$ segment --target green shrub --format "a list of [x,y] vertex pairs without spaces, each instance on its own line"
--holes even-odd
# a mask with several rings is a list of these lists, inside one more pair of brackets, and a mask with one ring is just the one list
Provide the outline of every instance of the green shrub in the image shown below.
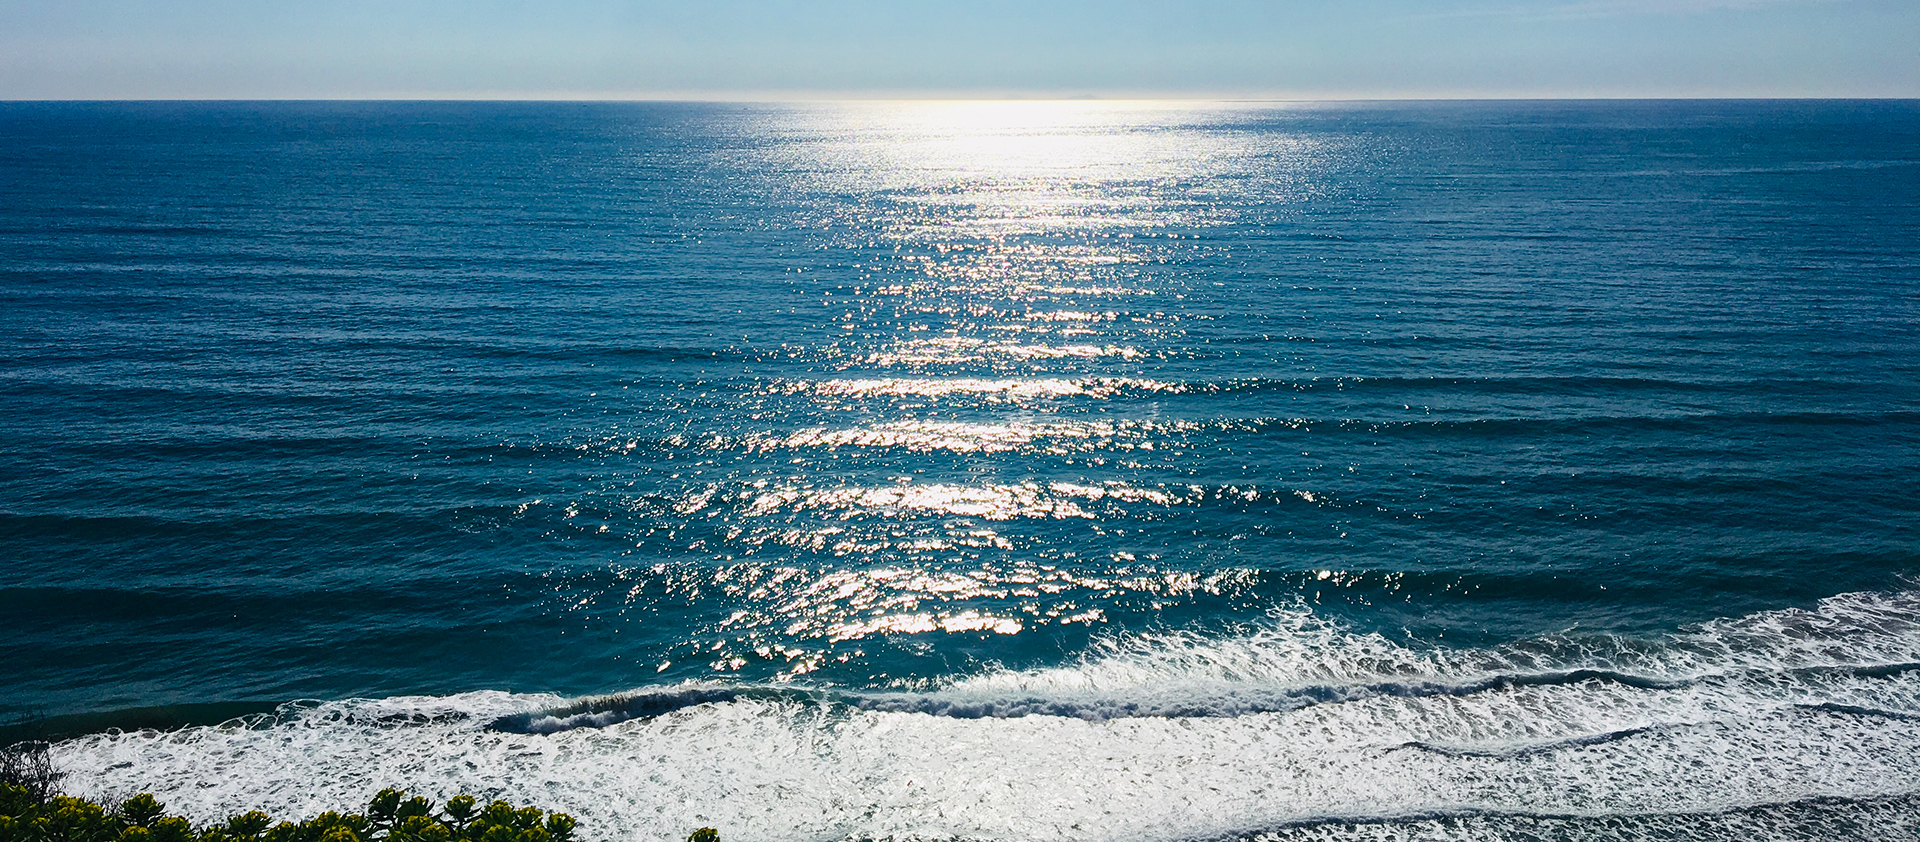
[[225,822],[195,829],[185,818],[167,815],[163,805],[150,794],[140,794],[111,807],[82,799],[50,794],[15,782],[0,782],[0,842],[574,842],[575,819],[563,813],[549,814],[532,807],[518,808],[499,800],[476,810],[476,800],[465,795],[450,799],[444,810],[436,810],[430,801],[388,788],[377,794],[364,814],[326,813],[300,823],[274,821],[260,810],[230,817]]
[[[56,794],[58,781],[62,776],[51,763],[49,744],[43,741],[24,741],[0,748],[0,787],[9,785],[23,789],[34,803],[44,802]],[[0,800],[0,811],[18,809],[9,802]]]

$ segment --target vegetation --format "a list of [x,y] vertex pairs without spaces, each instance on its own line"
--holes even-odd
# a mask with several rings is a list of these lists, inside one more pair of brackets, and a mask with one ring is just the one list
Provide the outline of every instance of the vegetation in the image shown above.
[[62,776],[52,765],[48,744],[42,740],[17,743],[0,750],[0,786],[17,787],[36,803],[43,803],[56,794],[58,781]]
[[[495,801],[482,807],[473,796],[457,796],[437,810],[429,800],[389,788],[376,795],[364,813],[327,813],[298,823],[274,820],[264,812],[252,811],[209,826],[196,826],[184,818],[167,814],[162,804],[150,794],[140,794],[119,803],[104,804],[59,794],[57,785],[62,775],[52,766],[46,742],[23,742],[0,750],[0,842],[575,842],[573,817]],[[720,842],[716,829],[702,827],[689,836],[688,842]]]
[[298,823],[275,820],[260,810],[234,816],[223,823],[197,827],[184,818],[167,814],[162,804],[149,794],[140,794],[116,804],[104,804],[58,794],[55,786],[60,776],[48,760],[45,744],[25,743],[0,751],[0,842],[574,842],[575,819],[567,815],[495,801],[482,807],[472,796],[457,796],[437,810],[429,800],[392,789],[380,791],[364,813],[327,813]]

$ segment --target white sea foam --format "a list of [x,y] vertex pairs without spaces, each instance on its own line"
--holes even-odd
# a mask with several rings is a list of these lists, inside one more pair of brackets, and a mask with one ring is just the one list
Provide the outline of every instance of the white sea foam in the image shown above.
[[878,839],[1156,840],[1260,836],[1268,838],[1674,838],[1819,838],[1823,828],[1912,828],[1920,766],[1920,594],[1839,595],[1813,607],[1718,621],[1652,641],[1568,637],[1532,640],[1494,649],[1419,649],[1344,630],[1303,610],[1279,613],[1267,627],[1227,639],[1173,634],[1116,641],[1071,667],[987,673],[917,693],[841,694],[839,703],[775,692],[702,697],[660,715],[626,720],[588,716],[581,727],[538,735],[489,729],[495,717],[555,710],[560,698],[492,693],[328,703],[291,711],[276,725],[91,736],[59,744],[56,757],[81,792],[112,795],[152,789],[173,807],[204,820],[260,805],[298,815],[358,802],[394,783],[441,798],[464,791],[572,811],[593,839],[669,840],[709,824],[731,840]]

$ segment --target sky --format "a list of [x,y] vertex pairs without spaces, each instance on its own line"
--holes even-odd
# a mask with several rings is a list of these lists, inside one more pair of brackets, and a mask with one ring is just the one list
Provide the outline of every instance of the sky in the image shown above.
[[1177,4],[1136,0],[682,0],[0,0],[0,99],[350,98],[685,99],[946,98],[1211,98],[1290,99],[1518,97],[1920,96],[1920,0],[1360,0],[1314,3],[1285,0],[1191,0]]

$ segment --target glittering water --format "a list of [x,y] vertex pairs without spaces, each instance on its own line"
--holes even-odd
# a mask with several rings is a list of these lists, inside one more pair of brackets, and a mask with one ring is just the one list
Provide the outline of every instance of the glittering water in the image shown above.
[[777,106],[508,104],[0,104],[0,612],[1,721],[47,716],[67,731],[200,722],[168,737],[108,731],[60,744],[75,787],[101,793],[155,788],[182,810],[331,809],[390,784],[501,795],[574,810],[597,838],[670,838],[707,823],[731,838],[1879,838],[1920,825],[1920,611],[1912,582],[1920,550],[1920,108],[1904,101],[1282,105],[956,103]]

